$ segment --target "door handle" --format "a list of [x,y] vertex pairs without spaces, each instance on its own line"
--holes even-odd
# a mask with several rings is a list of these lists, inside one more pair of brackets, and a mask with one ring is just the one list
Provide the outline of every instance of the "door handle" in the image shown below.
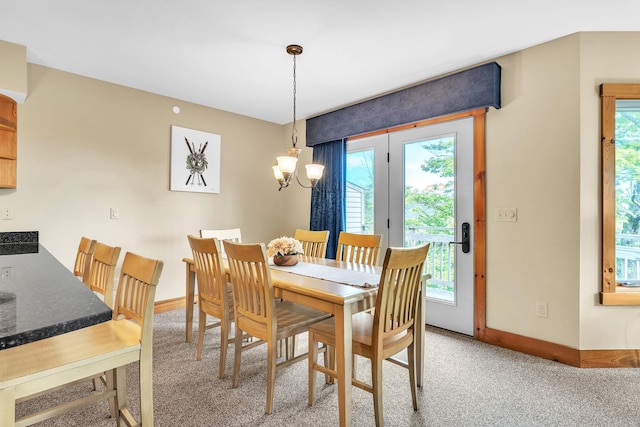
[[448,244],[461,244],[461,249],[463,253],[470,253],[470,227],[468,222],[464,222],[461,227],[461,241],[457,242],[453,241]]

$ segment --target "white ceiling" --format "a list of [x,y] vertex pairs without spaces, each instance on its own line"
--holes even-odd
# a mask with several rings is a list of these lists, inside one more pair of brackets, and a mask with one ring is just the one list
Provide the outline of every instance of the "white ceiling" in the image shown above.
[[284,48],[289,44],[301,44],[305,52],[297,58],[297,119],[305,118],[463,68],[478,64],[512,52],[580,31],[640,31],[640,0],[537,0],[524,3],[516,0],[112,0],[0,0],[0,39],[26,46],[28,62],[281,124],[290,122],[293,114],[293,61]]

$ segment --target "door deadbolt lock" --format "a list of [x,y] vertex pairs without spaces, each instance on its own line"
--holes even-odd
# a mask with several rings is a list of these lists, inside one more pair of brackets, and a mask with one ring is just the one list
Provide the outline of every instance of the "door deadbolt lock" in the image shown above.
[[468,222],[464,222],[461,227],[461,241],[457,242],[453,241],[448,244],[461,244],[461,249],[463,253],[470,253],[470,227]]

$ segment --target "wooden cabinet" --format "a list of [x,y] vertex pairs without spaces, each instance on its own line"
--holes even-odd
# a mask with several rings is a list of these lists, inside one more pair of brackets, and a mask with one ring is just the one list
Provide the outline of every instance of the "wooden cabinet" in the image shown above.
[[12,99],[0,94],[0,188],[16,188],[17,154],[17,103]]

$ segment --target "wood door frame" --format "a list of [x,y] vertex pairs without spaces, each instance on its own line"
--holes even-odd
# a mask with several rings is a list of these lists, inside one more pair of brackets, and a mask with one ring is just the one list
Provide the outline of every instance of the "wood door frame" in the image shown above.
[[485,341],[486,321],[486,196],[485,167],[485,118],[487,109],[483,108],[420,121],[349,137],[347,141],[388,133],[446,122],[469,117],[473,117],[474,175],[473,191],[474,197],[474,257],[474,339]]

